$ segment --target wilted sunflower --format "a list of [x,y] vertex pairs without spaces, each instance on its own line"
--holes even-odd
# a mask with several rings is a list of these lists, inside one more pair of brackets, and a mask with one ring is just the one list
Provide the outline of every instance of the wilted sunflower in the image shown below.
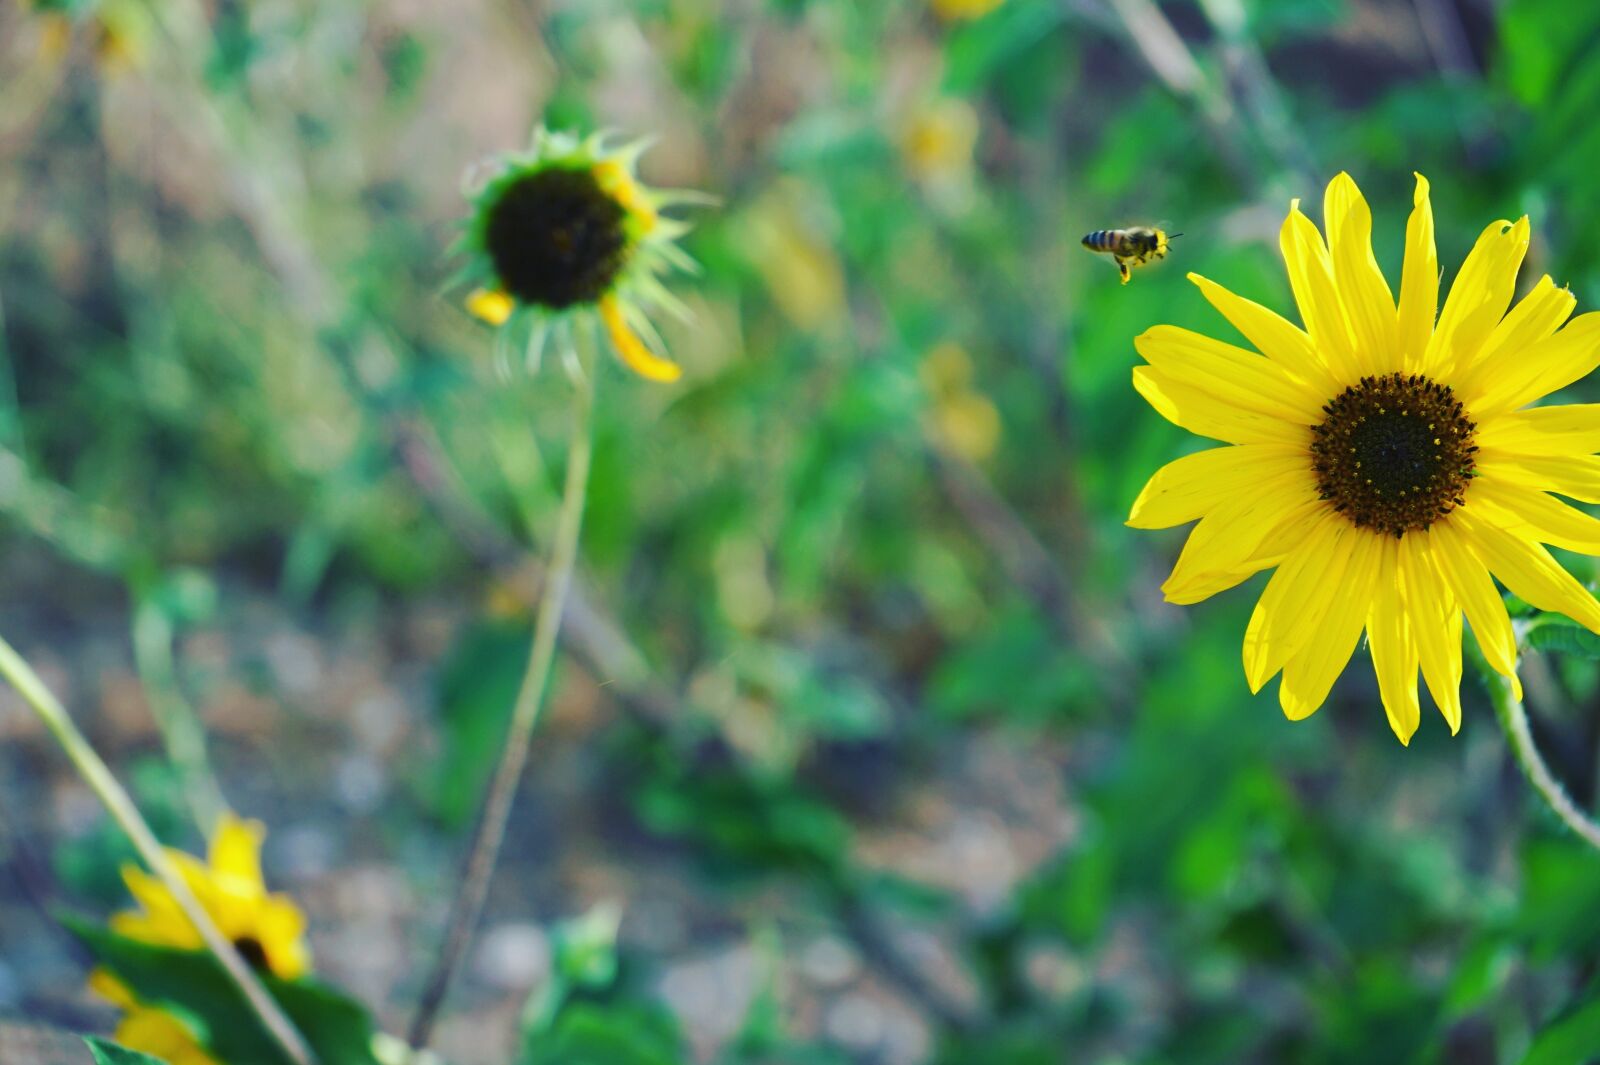
[[601,134],[585,138],[538,129],[529,151],[501,159],[473,197],[473,212],[460,248],[470,257],[462,280],[475,287],[466,304],[474,315],[505,330],[508,337],[526,340],[528,362],[535,365],[547,344],[569,351],[575,329],[602,325],[620,359],[634,371],[651,380],[672,381],[682,375],[678,365],[657,353],[663,346],[646,313],[656,307],[686,318],[686,309],[666,288],[659,277],[669,267],[692,270],[695,264],[674,242],[688,229],[684,223],[662,217],[662,209],[696,199],[692,195],[651,190],[638,181],[633,170],[643,143],[608,150]]
[[1280,233],[1280,242],[1305,330],[1195,274],[1190,279],[1262,355],[1174,326],[1157,326],[1135,340],[1148,365],[1134,370],[1134,386],[1168,421],[1231,445],[1189,455],[1158,470],[1133,506],[1129,525],[1159,529],[1199,519],[1163,589],[1169,602],[1192,604],[1276,566],[1244,635],[1244,666],[1253,691],[1281,670],[1280,703],[1290,719],[1304,719],[1321,705],[1365,628],[1386,713],[1401,742],[1408,742],[1419,722],[1418,669],[1454,733],[1459,727],[1463,611],[1489,664],[1517,685],[1514,630],[1492,576],[1537,608],[1560,612],[1600,633],[1600,604],[1542,545],[1600,554],[1600,523],[1553,496],[1600,503],[1600,405],[1527,406],[1583,377],[1600,364],[1600,314],[1585,314],[1564,325],[1576,300],[1546,276],[1507,314],[1529,237],[1528,219],[1494,222],[1477,238],[1435,322],[1440,277],[1426,180],[1418,175],[1397,302],[1377,265],[1370,245],[1371,212],[1352,179],[1342,172],[1328,186],[1323,210],[1328,243],[1294,202]]
[[[265,829],[258,823],[224,814],[210,843],[207,864],[174,849],[168,852],[201,906],[253,969],[291,981],[309,972],[311,958],[304,942],[305,918],[289,897],[267,893],[260,866],[260,847]],[[114,1037],[120,1043],[179,1065],[208,1065],[213,1061],[184,1022],[166,1011],[139,1001],[138,994],[109,972],[99,968],[90,977],[91,988],[125,1011]],[[109,921],[112,931],[128,939],[159,946],[201,950],[204,940],[160,880],[131,865],[123,869],[124,881],[141,908],[118,913]]]

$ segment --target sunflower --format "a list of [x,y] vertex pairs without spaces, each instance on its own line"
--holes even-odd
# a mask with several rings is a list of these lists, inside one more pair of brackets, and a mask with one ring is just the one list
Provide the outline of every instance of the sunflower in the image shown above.
[[663,345],[645,312],[658,308],[686,319],[687,311],[660,280],[667,268],[693,269],[695,264],[675,243],[688,226],[660,215],[663,209],[699,199],[690,193],[667,193],[644,186],[633,173],[643,143],[608,150],[601,135],[581,138],[540,128],[529,151],[498,160],[472,198],[473,210],[460,249],[469,257],[461,280],[474,287],[466,302],[470,313],[524,342],[529,366],[536,366],[547,344],[570,351],[575,329],[602,327],[621,361],[642,376],[655,381],[675,381],[681,374],[680,366],[652,350]]
[[1569,319],[1575,298],[1546,275],[1512,308],[1515,280],[1529,242],[1529,220],[1495,221],[1479,235],[1436,318],[1439,277],[1428,182],[1418,174],[1397,300],[1372,255],[1370,210],[1352,179],[1341,172],[1325,190],[1325,238],[1293,202],[1279,239],[1304,329],[1204,278],[1190,275],[1207,300],[1259,350],[1260,355],[1182,328],[1157,325],[1134,342],[1148,365],[1133,370],[1134,386],[1159,413],[1184,429],[1231,445],[1187,455],[1157,471],[1133,505],[1129,525],[1160,529],[1198,520],[1162,590],[1169,602],[1190,605],[1275,566],[1244,635],[1243,654],[1247,682],[1255,692],[1281,670],[1280,703],[1289,719],[1303,719],[1320,707],[1365,629],[1385,711],[1396,735],[1406,744],[1419,724],[1418,669],[1453,733],[1460,727],[1463,615],[1488,662],[1519,690],[1514,632],[1494,578],[1538,609],[1559,612],[1600,633],[1600,604],[1543,546],[1600,554],[1600,522],[1555,497],[1600,503],[1600,405],[1528,406],[1587,375],[1600,363],[1600,313]]
[[[228,813],[222,818],[210,843],[207,863],[179,851],[168,852],[202,907],[248,963],[259,972],[290,981],[310,972],[310,956],[304,941],[305,917],[288,897],[267,893],[260,865],[260,848],[265,829],[258,822],[241,820]],[[207,1065],[212,1061],[188,1026],[173,1014],[140,1001],[135,992],[108,971],[100,968],[91,975],[89,987],[125,1011],[114,1038],[129,1048],[146,1052],[178,1065]],[[115,914],[109,923],[112,931],[128,939],[159,946],[198,950],[204,945],[200,935],[160,880],[131,865],[123,869],[123,879],[140,908]]]

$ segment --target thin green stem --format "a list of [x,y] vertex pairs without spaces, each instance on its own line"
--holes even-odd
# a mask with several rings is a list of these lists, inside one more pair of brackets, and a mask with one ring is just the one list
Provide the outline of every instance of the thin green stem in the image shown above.
[[593,364],[574,376],[573,427],[567,459],[562,502],[526,671],[515,703],[504,750],[490,786],[454,900],[442,947],[411,1024],[408,1041],[417,1050],[426,1047],[450,986],[475,932],[500,851],[512,802],[526,761],[532,735],[540,720],[562,617],[574,573],[591,464],[593,391],[599,368]]
[[308,1045],[241,956],[208,915],[119,782],[28,662],[0,637],[0,671],[38,715],[89,787],[95,792],[153,873],[159,878],[200,935],[207,949],[215,956],[273,1038],[296,1065],[313,1065],[315,1059]]
[[201,831],[209,837],[227,806],[209,762],[203,733],[192,705],[185,699],[179,686],[173,652],[174,635],[171,622],[161,610],[148,602],[136,606],[132,626],[132,641],[136,667],[170,762],[178,774],[184,797]]
[[1511,681],[1489,667],[1480,654],[1473,653],[1472,658],[1485,683],[1498,720],[1519,767],[1533,788],[1556,815],[1578,836],[1591,846],[1600,851],[1600,825],[1576,804],[1553,774],[1539,752],[1532,734],[1526,709],[1515,693]]

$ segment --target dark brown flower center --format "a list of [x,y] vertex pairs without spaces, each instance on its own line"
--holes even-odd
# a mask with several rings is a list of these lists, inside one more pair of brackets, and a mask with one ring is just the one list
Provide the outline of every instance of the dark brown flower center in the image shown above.
[[522,302],[558,310],[578,304],[595,302],[609,290],[625,263],[628,250],[624,208],[602,189],[589,169],[551,168],[519,178],[502,190],[489,208],[485,228],[485,242],[499,282],[508,293]]
[[1474,424],[1450,388],[1420,375],[1395,374],[1364,378],[1325,405],[1326,421],[1313,429],[1312,458],[1320,496],[1359,527],[1399,537],[1406,532],[1424,530],[1462,504],[1474,470]]
[[244,936],[234,941],[233,945],[243,959],[257,972],[270,972],[269,960],[264,947],[257,938],[250,936]]

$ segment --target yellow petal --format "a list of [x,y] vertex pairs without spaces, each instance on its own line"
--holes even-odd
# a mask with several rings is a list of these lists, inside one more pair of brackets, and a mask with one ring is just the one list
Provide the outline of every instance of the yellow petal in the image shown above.
[[1492,477],[1535,489],[1552,492],[1587,503],[1600,503],[1600,456],[1586,455],[1520,455],[1481,449],[1476,456],[1476,467],[1485,479]]
[[274,895],[265,901],[259,910],[256,927],[256,937],[265,951],[271,971],[281,979],[294,980],[310,971],[310,956],[304,942],[306,923],[303,912],[286,896]]
[[1166,378],[1201,391],[1235,407],[1308,426],[1322,421],[1320,408],[1328,397],[1321,395],[1265,357],[1177,326],[1157,325],[1134,339],[1137,352]]
[[1475,478],[1468,492],[1466,511],[1520,539],[1535,541],[1590,555],[1600,555],[1600,521],[1565,504],[1544,492],[1487,475]]
[[1201,520],[1192,530],[1170,576],[1161,586],[1166,601],[1181,605],[1193,604],[1234,586],[1255,573],[1275,565],[1283,554],[1299,546],[1309,531],[1311,517],[1326,508],[1307,488],[1278,488],[1229,501]]
[[97,967],[91,971],[88,981],[89,990],[121,1009],[129,1009],[137,1005],[137,999],[124,983],[109,970],[102,967]]
[[1428,182],[1421,174],[1415,174],[1414,208],[1407,225],[1405,254],[1397,313],[1397,344],[1407,372],[1421,372],[1432,334],[1438,307],[1439,272]]
[[1507,360],[1519,359],[1523,351],[1553,335],[1569,317],[1577,301],[1568,289],[1557,287],[1547,274],[1496,326],[1476,357],[1458,362],[1451,377],[1452,386],[1460,390],[1482,375],[1494,375],[1502,370]]
[[1433,556],[1441,576],[1460,602],[1479,646],[1490,666],[1510,680],[1519,699],[1522,690],[1516,672],[1517,654],[1516,639],[1504,602],[1487,569],[1468,539],[1456,525],[1456,515],[1434,524],[1428,531]]
[[1295,445],[1309,449],[1311,428],[1233,406],[1209,393],[1174,379],[1153,367],[1146,366],[1133,369],[1134,387],[1163,417],[1194,434],[1236,444],[1266,443]]
[[1459,732],[1461,717],[1460,684],[1462,672],[1462,614],[1453,592],[1440,574],[1433,556],[1432,542],[1427,533],[1411,532],[1399,542],[1399,571],[1406,608],[1413,622],[1412,629],[1419,654],[1422,672],[1430,693],[1454,734]]
[[1470,364],[1505,313],[1514,292],[1517,273],[1529,242],[1529,222],[1525,216],[1513,224],[1501,219],[1489,225],[1481,234],[1454,280],[1425,355],[1423,372],[1433,377],[1448,379],[1457,366]]
[[676,363],[656,355],[650,351],[627,324],[620,302],[615,296],[609,295],[601,299],[599,306],[601,317],[613,345],[624,364],[646,379],[661,382],[671,382],[681,378],[682,370]]
[[117,913],[110,918],[108,924],[112,931],[125,938],[154,945],[193,949],[203,946],[203,941],[198,932],[186,918],[180,917],[171,920],[157,919],[135,913]]
[[1336,380],[1351,384],[1361,376],[1335,280],[1330,256],[1321,235],[1301,211],[1296,199],[1280,231],[1280,245],[1291,284],[1302,319],[1316,349]]
[[1378,575],[1367,625],[1370,650],[1386,715],[1393,730],[1402,743],[1408,745],[1420,721],[1420,707],[1417,688],[1419,657],[1403,598],[1398,565],[1399,541],[1385,538],[1380,559]]
[[1492,369],[1486,366],[1458,389],[1458,395],[1476,420],[1485,421],[1498,414],[1522,406],[1586,376],[1600,364],[1600,313],[1592,312],[1573,319],[1560,331],[1510,357],[1498,359]]
[[1350,563],[1343,587],[1331,602],[1320,632],[1285,663],[1279,690],[1280,705],[1289,720],[1300,720],[1311,715],[1324,703],[1333,684],[1351,657],[1366,621],[1372,598],[1382,540],[1374,535],[1353,541]]
[[1324,217],[1335,279],[1349,321],[1356,360],[1364,372],[1378,374],[1399,371],[1404,365],[1396,348],[1396,312],[1394,298],[1374,256],[1371,241],[1372,219],[1370,209],[1352,178],[1343,171],[1328,184],[1325,194]]
[[1258,602],[1244,637],[1243,654],[1247,683],[1256,692],[1294,655],[1306,645],[1323,621],[1348,569],[1357,537],[1373,535],[1357,529],[1346,520],[1325,508],[1315,517],[1303,543],[1278,566]]
[[1475,437],[1484,450],[1499,449],[1520,454],[1543,455],[1588,455],[1600,450],[1600,404],[1571,404],[1533,408],[1505,413],[1481,421]]
[[115,1032],[115,1041],[128,1048],[153,1056],[169,1065],[214,1065],[213,1059],[205,1053],[195,1033],[174,1015],[163,1010],[141,1006],[128,1013],[119,1024]]
[[1459,524],[1475,551],[1492,573],[1514,593],[1538,609],[1561,613],[1600,634],[1600,603],[1539,544],[1504,531],[1468,512],[1467,508],[1460,508],[1451,515],[1451,524]]
[[1137,528],[1158,529],[1183,524],[1201,517],[1218,506],[1262,484],[1297,477],[1308,478],[1309,459],[1305,451],[1288,445],[1255,444],[1211,449],[1188,455],[1165,465],[1152,476],[1133,505],[1127,524]]
[[229,878],[239,882],[239,890],[253,888],[259,892],[264,892],[264,882],[260,862],[260,851],[266,828],[259,822],[242,820],[230,812],[225,812],[220,819],[210,844],[209,861],[213,874],[220,878]]
[[515,308],[515,304],[511,297],[499,289],[478,288],[466,297],[465,305],[468,312],[483,321],[495,326],[503,325],[509,319]]
[[1204,296],[1259,352],[1303,381],[1316,393],[1328,399],[1342,391],[1345,385],[1334,379],[1313,346],[1310,337],[1301,329],[1274,312],[1252,301],[1240,297],[1223,287],[1197,274],[1187,275]]

